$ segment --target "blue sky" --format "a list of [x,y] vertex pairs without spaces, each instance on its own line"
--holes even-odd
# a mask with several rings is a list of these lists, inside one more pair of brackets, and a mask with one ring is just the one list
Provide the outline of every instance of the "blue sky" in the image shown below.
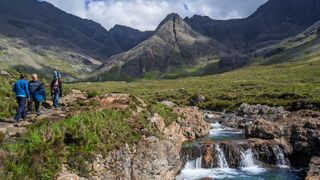
[[246,17],[251,14],[260,6],[268,0],[44,0],[67,12],[84,18],[91,19],[101,24],[106,28],[109,29],[116,24],[126,25],[141,30],[154,30],[161,21],[168,13],[175,12],[179,14],[183,17],[189,16],[190,17],[196,14],[209,16],[214,19],[224,19],[241,18]]

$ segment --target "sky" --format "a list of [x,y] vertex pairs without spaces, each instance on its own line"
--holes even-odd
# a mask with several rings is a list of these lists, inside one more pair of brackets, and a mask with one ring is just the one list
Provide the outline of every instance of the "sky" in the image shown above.
[[173,12],[177,13],[184,18],[185,17],[191,17],[196,14],[201,15],[208,16],[214,19],[230,19],[246,17],[253,13],[256,9],[268,0],[44,0],[67,12],[80,17],[93,20],[101,24],[107,29],[109,29],[118,24],[127,26],[141,30],[154,30],[158,25],[166,16],[168,14]]

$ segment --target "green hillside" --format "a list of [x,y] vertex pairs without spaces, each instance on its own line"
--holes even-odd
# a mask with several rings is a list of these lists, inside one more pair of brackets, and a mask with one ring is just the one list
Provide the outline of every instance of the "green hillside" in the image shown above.
[[232,109],[243,103],[258,104],[256,103],[271,105],[271,106],[280,105],[287,107],[289,109],[303,108],[304,105],[311,104],[318,107],[320,106],[320,56],[317,54],[309,54],[308,56],[297,59],[295,62],[275,64],[276,65],[253,66],[247,67],[227,73],[201,77],[194,77],[171,80],[143,80],[129,83],[123,82],[89,83],[70,84],[71,87],[98,93],[99,94],[114,92],[130,93],[144,98],[150,101],[158,101],[167,99],[172,100],[177,103],[187,105],[191,97],[201,94],[205,96],[208,100],[199,104],[200,107],[217,110],[227,108]]

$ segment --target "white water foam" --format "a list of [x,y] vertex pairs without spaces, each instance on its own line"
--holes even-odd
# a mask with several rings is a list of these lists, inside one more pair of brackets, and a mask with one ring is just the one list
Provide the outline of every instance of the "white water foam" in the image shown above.
[[274,148],[273,146],[273,151],[276,158],[276,164],[278,167],[285,168],[289,168],[288,164],[285,158],[285,156],[283,152],[279,146],[277,144]]
[[240,166],[241,170],[248,172],[248,173],[257,174],[261,173],[266,171],[266,169],[260,167],[256,164],[256,160],[255,160],[253,151],[250,149],[249,149],[244,152],[241,151],[241,159]]
[[201,169],[202,159],[202,157],[197,158],[196,160],[188,161],[185,165],[185,169]]
[[229,136],[231,134],[241,134],[244,133],[240,130],[238,131],[234,131],[236,130],[231,128],[225,127],[222,125],[218,123],[213,123],[215,124],[211,124],[212,129],[210,130],[209,135],[212,136]]
[[220,147],[219,144],[216,144],[215,146],[216,154],[216,158],[218,163],[218,167],[221,168],[229,168],[226,158],[224,153]]

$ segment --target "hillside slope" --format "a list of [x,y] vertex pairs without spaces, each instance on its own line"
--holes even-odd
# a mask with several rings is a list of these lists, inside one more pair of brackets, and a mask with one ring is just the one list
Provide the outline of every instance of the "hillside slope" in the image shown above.
[[195,66],[201,63],[209,63],[210,60],[218,60],[222,57],[234,53],[232,50],[228,50],[220,43],[212,39],[206,37],[195,31],[188,25],[185,22],[179,15],[173,13],[169,15],[163,20],[155,31],[154,35],[134,48],[124,53],[111,57],[106,64],[103,65],[99,70],[99,80],[110,79],[142,78],[150,74],[157,74],[159,77],[173,69],[185,68]]
[[255,13],[244,19],[225,20],[214,20],[208,17],[202,16],[194,16],[191,18],[186,18],[186,22],[194,29],[205,35],[221,42],[228,47],[232,47],[247,52],[258,49],[263,46],[273,44],[273,43],[293,35],[297,35],[320,19],[320,1],[316,0],[269,0],[266,4],[262,5]]

